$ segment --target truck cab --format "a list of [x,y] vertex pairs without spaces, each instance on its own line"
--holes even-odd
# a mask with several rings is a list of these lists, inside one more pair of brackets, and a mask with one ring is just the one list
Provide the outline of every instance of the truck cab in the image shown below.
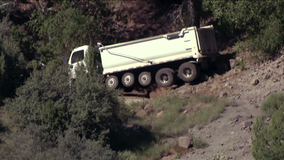
[[71,53],[68,63],[69,67],[69,72],[72,79],[75,79],[76,77],[76,73],[75,73],[79,66],[84,65],[82,66],[86,66],[85,58],[88,52],[89,48],[89,46],[87,45],[85,45],[74,49]]

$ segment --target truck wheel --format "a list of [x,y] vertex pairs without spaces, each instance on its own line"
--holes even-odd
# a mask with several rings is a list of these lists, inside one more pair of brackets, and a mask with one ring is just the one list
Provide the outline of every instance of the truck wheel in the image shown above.
[[196,65],[192,63],[187,62],[185,63],[184,63],[179,67],[178,74],[180,78],[181,79],[185,82],[190,82],[196,79],[198,74],[197,67]]
[[112,76],[108,76],[105,82],[106,83],[106,87],[110,89],[116,89],[118,86],[119,81],[118,80],[117,76],[111,75]]
[[150,72],[144,72],[140,73],[140,74],[138,78],[138,82],[139,80],[140,85],[144,86],[148,86],[151,82],[152,79],[151,74]]
[[129,87],[133,86],[135,79],[134,75],[132,73],[128,72],[126,73],[122,76],[122,83],[125,87]]
[[174,71],[172,69],[168,68],[163,68],[161,69],[157,72],[155,76],[155,80],[158,85],[162,87],[167,87],[171,86],[174,82],[175,77],[174,75]]

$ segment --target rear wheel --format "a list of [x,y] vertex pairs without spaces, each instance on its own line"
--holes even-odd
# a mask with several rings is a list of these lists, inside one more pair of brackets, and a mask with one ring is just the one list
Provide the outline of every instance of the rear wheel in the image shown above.
[[172,69],[168,68],[163,68],[161,69],[157,72],[155,76],[155,80],[158,85],[162,87],[167,87],[171,86],[174,82],[175,77],[174,75],[174,71]]
[[117,76],[111,75],[112,76],[108,76],[105,82],[106,83],[106,87],[110,89],[116,89],[118,86],[119,82]]
[[138,78],[138,82],[139,80],[140,85],[144,86],[148,86],[151,82],[152,79],[151,74],[150,72],[144,72],[140,73],[140,74]]
[[133,74],[129,72],[125,73],[122,77],[122,83],[125,87],[129,87],[133,86],[135,79],[133,78],[135,78]]
[[194,64],[189,62],[185,62],[187,63],[184,63],[179,67],[178,74],[180,78],[181,79],[185,82],[190,82],[196,79],[198,74],[197,66]]

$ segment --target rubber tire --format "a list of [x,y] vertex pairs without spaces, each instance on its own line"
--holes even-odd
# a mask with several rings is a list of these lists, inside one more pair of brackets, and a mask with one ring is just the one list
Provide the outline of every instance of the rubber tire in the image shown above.
[[[112,89],[116,89],[118,86],[119,82],[117,76],[113,75],[111,75],[107,77],[105,83],[107,88]],[[112,80],[114,84],[111,84],[111,80]]]
[[[175,80],[174,71],[172,69],[168,68],[163,68],[161,69],[157,72],[155,76],[155,80],[158,86],[163,87],[170,87],[172,84],[173,86],[173,84]],[[161,76],[164,75],[166,75],[168,79],[168,81],[166,83],[161,80]]]
[[[123,85],[123,86],[128,87],[132,87],[135,81],[135,79],[134,74],[133,74],[129,72],[125,73],[122,77],[122,80],[121,81]],[[130,82],[127,83],[125,80],[127,80],[128,76],[130,76]]]
[[[152,80],[151,72],[149,72],[143,71],[145,72],[141,72],[139,75],[138,80],[140,85],[145,87],[149,85],[150,85],[150,84]],[[143,82],[143,78],[147,78],[146,81],[147,82]]]
[[[185,82],[190,82],[194,81],[197,77],[198,76],[198,72],[199,72],[196,65],[192,63],[188,62],[186,62],[181,65],[180,66],[178,72],[179,78],[183,80]],[[186,69],[190,69],[191,70],[191,74],[188,78],[184,73],[184,70]]]

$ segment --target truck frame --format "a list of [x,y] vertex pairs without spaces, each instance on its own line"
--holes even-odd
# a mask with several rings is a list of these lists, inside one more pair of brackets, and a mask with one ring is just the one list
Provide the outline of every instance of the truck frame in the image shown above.
[[[150,85],[154,78],[157,84],[162,87],[169,87],[175,82],[176,78],[180,78],[185,82],[193,82],[198,76],[200,69],[208,69],[208,62],[220,54],[217,51],[213,25],[198,28],[196,27],[190,27],[184,28],[180,31],[157,36],[111,45],[104,46],[100,43],[97,44],[98,53],[101,61],[102,73],[106,78],[105,84],[109,88],[117,88],[121,82],[124,87],[132,87],[137,81],[142,86],[146,86]],[[75,79],[75,69],[81,64],[86,65],[84,58],[88,50],[89,46],[85,45],[74,49],[71,53],[68,64],[75,67],[70,68],[71,76]],[[75,56],[78,60],[73,60]]]

